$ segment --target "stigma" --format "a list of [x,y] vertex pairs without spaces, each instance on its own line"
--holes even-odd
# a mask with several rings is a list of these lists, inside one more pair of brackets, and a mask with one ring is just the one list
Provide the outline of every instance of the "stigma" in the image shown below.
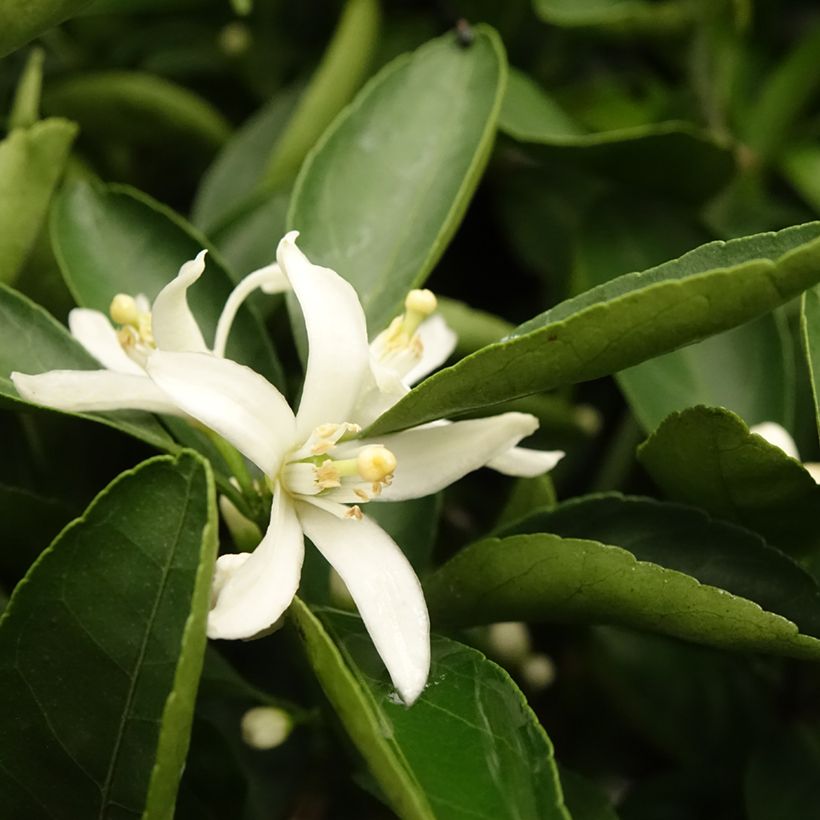
[[139,297],[135,298],[129,294],[119,293],[113,298],[109,308],[109,314],[113,322],[120,326],[116,333],[122,349],[135,361],[143,367],[148,354],[155,346],[152,329],[152,316],[145,297]]

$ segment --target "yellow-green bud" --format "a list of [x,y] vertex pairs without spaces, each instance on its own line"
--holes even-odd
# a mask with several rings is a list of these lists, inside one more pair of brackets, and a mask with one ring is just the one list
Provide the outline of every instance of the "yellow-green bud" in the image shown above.
[[293,727],[293,722],[289,714],[280,708],[267,706],[260,706],[248,710],[241,719],[241,732],[244,742],[253,748],[261,750],[268,750],[280,746],[289,736]]

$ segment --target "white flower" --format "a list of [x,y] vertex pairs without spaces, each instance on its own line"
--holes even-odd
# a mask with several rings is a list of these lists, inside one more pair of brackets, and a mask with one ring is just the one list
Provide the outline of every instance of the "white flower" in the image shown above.
[[[432,494],[486,463],[516,475],[534,475],[552,467],[563,454],[523,450],[514,446],[538,427],[535,417],[519,413],[451,423],[442,421],[372,440],[355,438],[374,413],[406,393],[409,379],[444,360],[452,348],[452,337],[438,322],[426,323],[430,343],[426,355],[419,337],[425,310],[418,311],[418,291],[411,294],[405,315],[391,325],[394,344],[381,334],[369,347],[363,311],[353,287],[331,270],[311,264],[295,244],[296,231],[282,239],[277,250],[278,265],[302,308],[310,346],[302,397],[295,414],[275,387],[252,369],[222,357],[224,340],[208,352],[184,300],[184,289],[197,277],[177,277],[183,298],[174,298],[180,326],[173,332],[154,302],[154,344],[132,376],[147,382],[175,412],[189,416],[222,436],[259,468],[272,495],[270,523],[255,552],[221,555],[215,570],[207,632],[211,638],[246,639],[269,630],[283,614],[298,589],[306,534],[343,579],[399,693],[408,705],[418,697],[426,681],[430,663],[429,620],[419,580],[401,550],[379,526],[364,516],[359,505],[372,500],[401,500]],[[132,397],[98,391],[94,409],[133,408]],[[14,379],[19,390],[33,390],[38,380],[54,378],[49,374]],[[86,373],[67,371],[76,378],[74,392],[86,390]],[[249,283],[235,301],[234,309],[256,285]]]
[[[761,437],[769,443],[777,447],[790,457],[799,461],[801,460],[797,447],[790,433],[777,422],[766,421],[750,427],[750,432]],[[820,483],[820,464],[813,462],[804,462],[803,466],[809,473],[816,483]]]
[[187,290],[204,272],[206,251],[202,250],[195,258],[182,265],[177,276],[158,294],[151,307],[144,296],[115,295],[110,308],[111,321],[100,311],[83,308],[73,309],[69,315],[69,327],[73,336],[106,369],[100,370],[57,370],[35,375],[12,373],[11,378],[20,395],[36,403],[70,412],[88,412],[125,408],[177,415],[182,415],[181,411],[147,375],[144,364],[155,349],[209,353],[222,357],[230,330],[238,308],[249,293],[260,287],[268,294],[285,290],[289,284],[275,263],[250,274],[231,292],[218,322],[212,351],[207,347],[200,328],[187,303]]

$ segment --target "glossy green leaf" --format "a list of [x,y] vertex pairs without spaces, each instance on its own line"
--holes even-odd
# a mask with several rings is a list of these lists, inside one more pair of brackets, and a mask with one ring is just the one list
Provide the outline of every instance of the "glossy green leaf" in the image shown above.
[[0,282],[13,283],[31,250],[46,216],[53,193],[62,174],[77,130],[75,125],[64,120],[49,119],[25,128],[13,129],[0,144],[0,244]]
[[814,403],[818,431],[820,431],[820,287],[814,287],[804,293],[801,303],[801,318],[800,323],[803,346],[807,362]]
[[267,164],[264,183],[268,188],[275,188],[293,177],[310,149],[339,111],[348,103],[360,86],[370,65],[377,42],[381,16],[378,0],[347,0],[332,40],[294,113],[273,149]]
[[602,494],[576,498],[560,504],[553,509],[538,511],[503,529],[502,536],[547,532],[564,537],[580,538],[618,546],[631,552],[637,560],[652,563],[693,577],[703,584],[720,588],[757,603],[765,609],[791,619],[806,634],[820,638],[820,590],[812,577],[791,559],[766,544],[759,535],[722,521],[715,520],[696,508],[639,497],[627,497],[616,494]]
[[662,0],[658,2],[648,2],[644,0],[532,0],[536,13],[544,22],[569,28],[584,27],[611,26],[625,31],[646,30],[656,32],[675,31],[690,23],[694,13],[692,5],[684,0]]
[[446,638],[432,638],[432,667],[428,686],[410,710],[398,702],[383,666],[357,616],[321,609],[316,616],[297,598],[290,611],[300,633],[312,667],[343,724],[397,814],[409,820],[516,817],[529,820],[570,820],[563,800],[550,741],[507,673],[476,651]]
[[735,414],[719,408],[695,407],[670,416],[638,450],[639,460],[658,484],[671,498],[700,507],[718,517],[735,522],[764,536],[767,542],[795,555],[806,555],[820,548],[820,518],[816,515],[820,498],[820,488],[802,465],[762,438],[750,432],[746,424]]
[[172,817],[174,799],[185,758],[197,686],[205,647],[205,626],[216,547],[215,489],[206,463],[187,452],[177,458],[159,457],[120,477],[96,499],[83,517],[62,532],[17,588],[0,623],[0,675],[3,691],[0,737],[0,792],[8,815],[32,820],[85,817],[141,816],[147,820]]
[[805,724],[798,724],[787,728],[783,727],[761,745],[751,757],[745,777],[745,801],[748,820],[813,820],[817,812],[816,792],[815,787],[820,777],[820,738],[816,728]]
[[731,241],[706,244],[678,259],[637,274],[627,274],[570,299],[516,328],[506,340],[486,347],[422,382],[370,428],[379,434],[443,417],[451,417],[527,394],[596,378],[745,322],[794,297],[820,279],[820,223],[811,223],[772,234],[762,234]]
[[487,539],[468,546],[437,571],[424,586],[433,621],[452,625],[471,626],[510,620],[612,623],[660,633],[726,649],[769,652],[820,661],[820,640],[801,634],[794,622],[764,610],[756,603],[711,586],[704,585],[689,575],[638,559],[626,549],[593,541],[540,533]]
[[302,231],[301,244],[312,261],[335,269],[356,287],[373,331],[383,327],[398,312],[407,291],[423,282],[439,258],[461,220],[489,156],[506,80],[505,58],[499,38],[490,28],[477,27],[472,45],[461,48],[452,33],[428,43],[414,53],[394,60],[365,86],[348,109],[340,115],[306,159],[296,183],[288,219],[289,226]]
[[[536,158],[544,161],[581,163],[605,176],[624,182],[632,189],[671,191],[684,198],[699,201],[716,192],[730,179],[734,166],[729,146],[712,135],[686,122],[672,121],[587,133],[542,89],[530,78],[519,72],[512,73],[499,120],[499,129],[517,141],[525,143]],[[698,167],[703,174],[681,174],[675,170],[681,167]]]
[[203,177],[192,207],[192,222],[203,231],[210,233],[219,229],[247,208],[249,196],[255,192],[261,181],[272,148],[292,114],[297,103],[299,88],[295,86],[276,95],[233,134]]
[[225,142],[230,133],[230,126],[218,110],[204,99],[185,88],[153,74],[123,71],[107,71],[75,75],[48,87],[43,99],[43,107],[46,112],[71,118],[80,124],[84,138],[102,142],[120,141],[129,144],[151,145],[179,157],[195,156],[208,158]]
[[75,15],[91,4],[92,0],[4,0],[0,7],[0,57],[4,56],[53,26]]
[[[51,233],[56,255],[67,284],[80,305],[107,313],[112,297],[118,293],[143,293],[151,300],[176,274],[180,266],[204,248],[210,248],[209,241],[171,211],[143,194],[121,186],[95,186],[85,183],[75,183],[64,190],[55,202],[51,220]],[[249,365],[275,383],[282,384],[281,369],[260,321],[246,305],[239,312],[228,343],[227,356]],[[189,292],[190,307],[200,321],[207,344],[211,343],[219,315],[231,290],[233,277],[214,252],[207,256],[205,273]],[[272,239],[271,256],[276,251]]]
[[[95,370],[101,367],[70,334],[66,329],[44,310],[16,291],[0,284],[0,404],[24,407],[38,407],[19,397],[10,379],[10,372],[39,373],[55,369]],[[119,411],[115,413],[87,415],[81,416],[99,421],[143,440],[160,449],[169,450],[174,448],[174,442],[152,415],[134,411]]]

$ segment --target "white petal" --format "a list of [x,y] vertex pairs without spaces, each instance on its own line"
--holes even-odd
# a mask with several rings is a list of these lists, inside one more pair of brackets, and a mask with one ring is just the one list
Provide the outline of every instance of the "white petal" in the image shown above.
[[407,705],[412,704],[423,690],[429,673],[430,658],[429,618],[420,583],[410,563],[395,543],[377,524],[366,518],[341,520],[307,503],[299,503],[297,510],[305,533],[340,575],[356,605],[376,648],[384,663],[397,690]]
[[487,466],[506,475],[521,477],[534,477],[539,476],[553,469],[556,465],[566,454],[562,451],[544,451],[519,447],[512,447],[506,452],[487,462]]
[[355,442],[360,446],[370,443],[381,443],[396,455],[397,465],[392,484],[384,488],[377,500],[393,501],[419,497],[436,492],[505,453],[522,439],[535,431],[539,420],[528,414],[510,412],[493,417],[449,423],[440,422],[374,439]]
[[125,353],[119,341],[116,331],[106,316],[100,311],[81,308],[75,308],[70,311],[68,318],[69,327],[72,334],[89,353],[106,368],[117,372],[144,375],[143,369]]
[[249,368],[232,361],[201,353],[172,353],[157,351],[149,357],[146,368],[150,376],[173,401],[190,415],[225,438],[269,476],[277,472],[283,455],[293,445],[294,417],[284,397],[265,378]]
[[190,310],[187,300],[187,290],[201,275],[204,270],[206,250],[202,250],[196,258],[183,264],[175,278],[159,292],[152,306],[152,331],[157,347],[162,350],[175,351],[206,352],[207,348],[198,324]]
[[128,409],[179,415],[185,415],[161,389],[154,384],[144,373],[140,375],[120,373],[109,370],[57,370],[35,375],[30,375],[14,372],[10,376],[18,392],[23,398],[41,405],[70,412],[85,412]]
[[791,435],[779,424],[767,421],[750,427],[750,432],[759,435],[769,443],[777,447],[789,456],[799,460],[799,454],[795,443]]
[[243,278],[231,293],[220,316],[215,333],[213,352],[218,356],[224,356],[228,337],[234,320],[240,306],[255,290],[259,289],[268,294],[274,294],[288,290],[290,285],[277,263],[274,263],[255,271]]
[[209,614],[207,631],[210,638],[236,639],[251,638],[268,629],[277,621],[290,604],[298,588],[304,554],[304,545],[302,531],[290,500],[278,486],[274,496],[269,527],[258,547],[243,560],[238,555],[226,555],[218,559],[212,590],[213,605]]
[[309,357],[302,396],[297,415],[297,433],[300,438],[306,438],[314,428],[321,424],[348,421],[369,367],[369,351],[364,313],[355,291],[350,284],[332,270],[311,264],[294,242],[299,233],[292,231],[281,240],[277,252],[277,258],[282,270],[289,280],[303,312],[309,343]]
[[457,344],[457,335],[449,326],[441,315],[435,314],[426,319],[420,326],[417,332],[423,345],[421,359],[405,376],[404,380],[408,385],[412,385],[419,381],[441,365],[449,358]]

